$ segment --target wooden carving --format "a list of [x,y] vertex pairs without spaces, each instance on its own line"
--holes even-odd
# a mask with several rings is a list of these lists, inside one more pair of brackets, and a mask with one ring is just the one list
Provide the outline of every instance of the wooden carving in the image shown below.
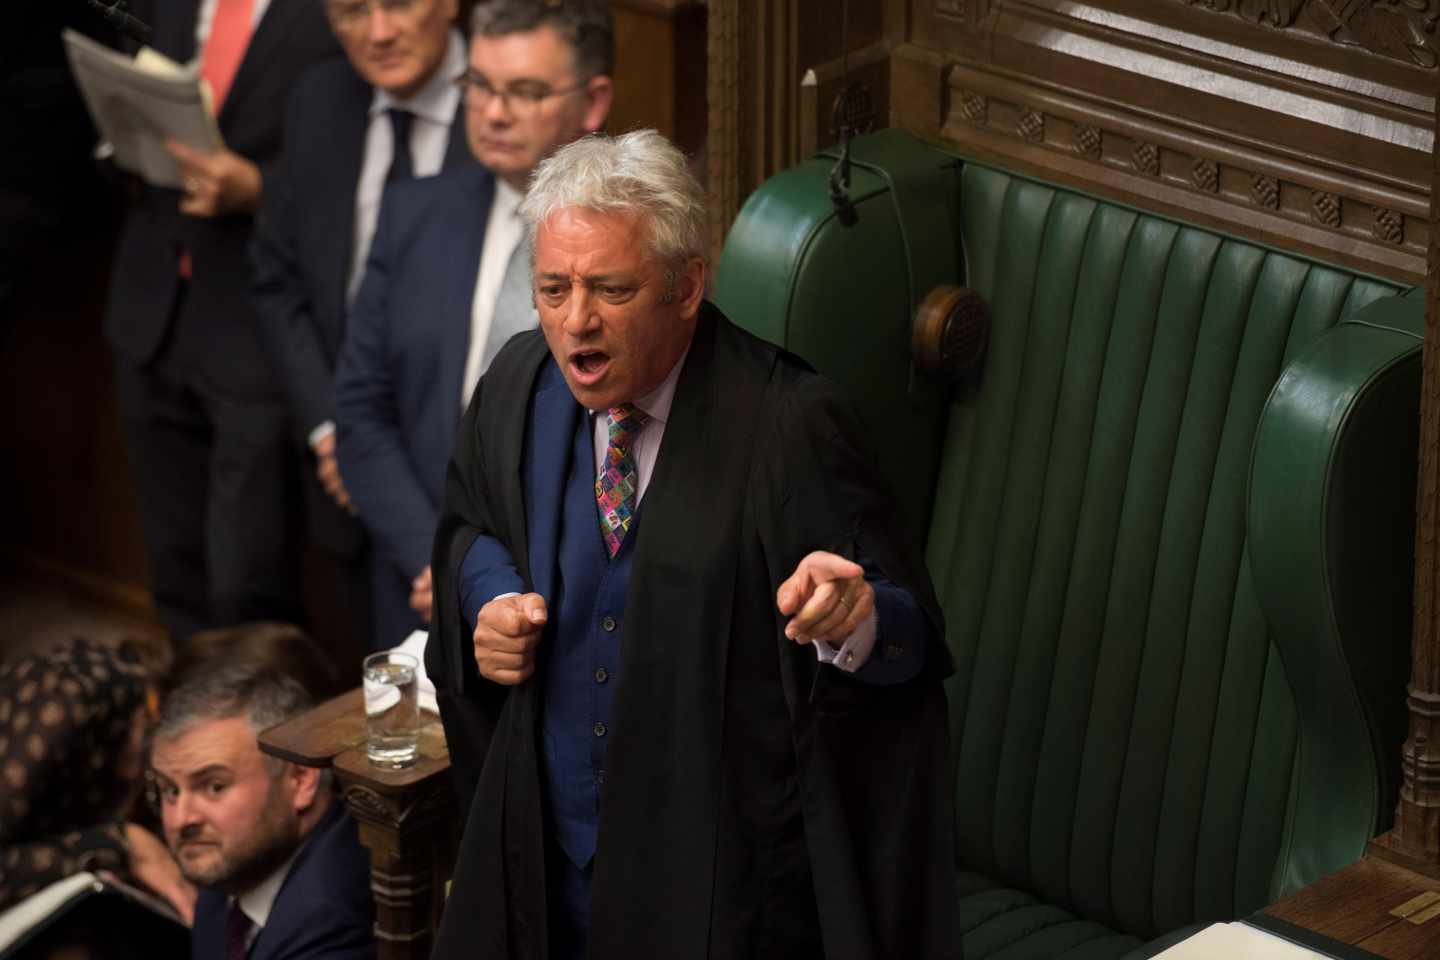
[[1361,48],[1373,54],[1403,61],[1431,70],[1439,64],[1435,34],[1440,18],[1440,3],[1435,0],[1182,0],[1188,5],[1221,13],[1229,13],[1250,21],[1276,28],[1291,28],[1341,44]]
[[1312,214],[1316,222],[1332,228],[1339,227],[1342,222],[1340,200],[1335,194],[1317,190],[1312,192]]
[[1279,209],[1280,190],[1278,178],[1271,176],[1257,173],[1252,176],[1251,189],[1251,198],[1256,205],[1273,211]]
[[1277,27],[1289,27],[1295,20],[1300,8],[1306,0],[1185,0],[1189,4],[1220,12],[1230,12],[1247,19]]
[[1440,15],[1433,0],[1309,0],[1305,12],[1310,23],[1335,42],[1359,46],[1373,53],[1411,62],[1427,69],[1436,68],[1437,61],[1434,32]]
[[1195,187],[1204,192],[1213,193],[1217,191],[1219,186],[1219,167],[1213,160],[1202,158],[1197,158],[1192,165],[1192,181]]
[[1044,139],[1045,124],[1043,115],[1036,111],[1030,110],[1022,113],[1019,118],[1016,129],[1020,136],[1027,140],[1038,142]]

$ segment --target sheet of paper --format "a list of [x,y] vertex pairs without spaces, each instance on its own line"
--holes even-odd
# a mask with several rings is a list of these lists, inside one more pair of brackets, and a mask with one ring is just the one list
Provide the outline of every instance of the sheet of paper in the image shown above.
[[74,31],[66,30],[62,35],[77,83],[101,135],[113,146],[115,163],[157,186],[181,187],[179,167],[163,146],[169,138],[203,150],[215,149],[223,144],[202,83],[193,70],[146,49],[135,60],[107,48]]
[[56,882],[14,905],[0,915],[0,951],[4,951],[37,924],[46,919],[66,903],[78,896],[99,888],[99,881],[93,873],[82,872]]
[[1252,960],[1325,960],[1325,955],[1290,942],[1268,932],[1239,922],[1213,924],[1186,940],[1156,955],[1155,960]]

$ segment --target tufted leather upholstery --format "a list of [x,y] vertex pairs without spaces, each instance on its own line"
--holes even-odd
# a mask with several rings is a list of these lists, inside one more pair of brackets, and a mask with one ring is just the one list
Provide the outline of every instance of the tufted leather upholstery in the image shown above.
[[[733,319],[795,350],[855,392],[926,545],[958,669],[949,689],[954,724],[957,906],[969,958],[1148,956],[1157,936],[1244,914],[1354,859],[1393,804],[1408,657],[1409,505],[1413,503],[1420,304],[1386,283],[951,157],[893,132],[857,142],[856,227],[839,227],[826,199],[827,158],[805,163],[767,183],[741,212],[719,266],[715,299]],[[904,351],[914,304],[930,285],[964,279],[990,302],[995,323],[983,383],[944,404],[931,384],[916,384]]]

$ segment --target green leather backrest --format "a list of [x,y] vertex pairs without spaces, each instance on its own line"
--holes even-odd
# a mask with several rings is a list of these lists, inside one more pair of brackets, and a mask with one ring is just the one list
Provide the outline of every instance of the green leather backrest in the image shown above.
[[852,228],[840,225],[825,185],[835,158],[826,154],[776,176],[752,196],[733,229],[718,266],[713,299],[726,315],[747,329],[802,356],[823,373],[848,388],[888,480],[899,495],[908,531],[917,547],[923,545],[928,527],[945,410],[944,394],[937,383],[910,369],[911,322],[920,298],[934,285],[953,280],[963,268],[953,225],[959,208],[955,158],[918,147],[914,140],[897,131],[881,131],[856,145],[850,195],[859,222]]
[[[1371,671],[1353,638],[1368,581],[1352,547],[1365,516],[1346,507],[1352,493],[1392,492],[1407,480],[1367,484],[1356,463],[1392,450],[1402,427],[1369,451],[1334,423],[1307,442],[1334,450],[1290,504],[1303,520],[1266,541],[1325,553],[1328,563],[1289,584],[1283,603],[1260,596],[1247,545],[1247,490],[1262,411],[1287,365],[1327,338],[1342,318],[1397,291],[1396,286],[955,158],[898,134],[855,142],[857,226],[836,224],[826,192],[830,158],[805,163],[762,186],[735,222],[717,273],[716,300],[736,321],[797,351],[857,394],[864,409],[889,411],[881,428],[882,463],[912,510],[930,505],[926,556],[944,608],[957,671],[951,683],[958,865],[1144,938],[1197,921],[1234,918],[1355,858],[1383,809],[1381,750],[1394,754],[1369,706],[1330,710],[1332,692],[1398,698],[1390,671]],[[989,301],[994,323],[983,381],[948,402],[937,473],[925,445],[931,410],[903,351],[905,321],[926,284],[966,282]],[[963,254],[953,276],[915,256],[937,234],[936,215],[951,218],[938,247]],[[1297,392],[1346,393],[1321,373],[1291,381]],[[1282,450],[1295,434],[1277,403],[1271,447]],[[1368,636],[1375,648],[1407,641],[1378,620]],[[1410,387],[1387,380],[1390,410]],[[1279,547],[1267,554],[1267,573],[1287,566]],[[1284,468],[1273,469],[1266,492],[1284,488]],[[1386,349],[1367,345],[1373,369]]]
[[956,820],[960,862],[1086,915],[1144,937],[1192,922],[1241,915],[1271,900],[1293,791],[1323,791],[1327,783],[1296,781],[1296,707],[1251,578],[1246,550],[1245,499],[1251,449],[1262,408],[1288,359],[1354,309],[1396,290],[1392,286],[969,163],[962,176],[962,230],[969,257],[969,282],[992,304],[994,327],[984,388],[951,409],[927,557],[945,608],[958,671],[950,690],[957,742]]

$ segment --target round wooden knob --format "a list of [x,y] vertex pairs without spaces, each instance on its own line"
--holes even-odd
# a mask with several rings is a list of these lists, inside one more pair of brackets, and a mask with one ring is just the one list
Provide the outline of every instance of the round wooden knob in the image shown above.
[[953,285],[941,285],[929,290],[918,308],[913,328],[912,353],[916,365],[922,370],[941,375],[952,382],[976,376],[982,367],[989,339],[990,321],[988,306],[980,295],[972,289]]

